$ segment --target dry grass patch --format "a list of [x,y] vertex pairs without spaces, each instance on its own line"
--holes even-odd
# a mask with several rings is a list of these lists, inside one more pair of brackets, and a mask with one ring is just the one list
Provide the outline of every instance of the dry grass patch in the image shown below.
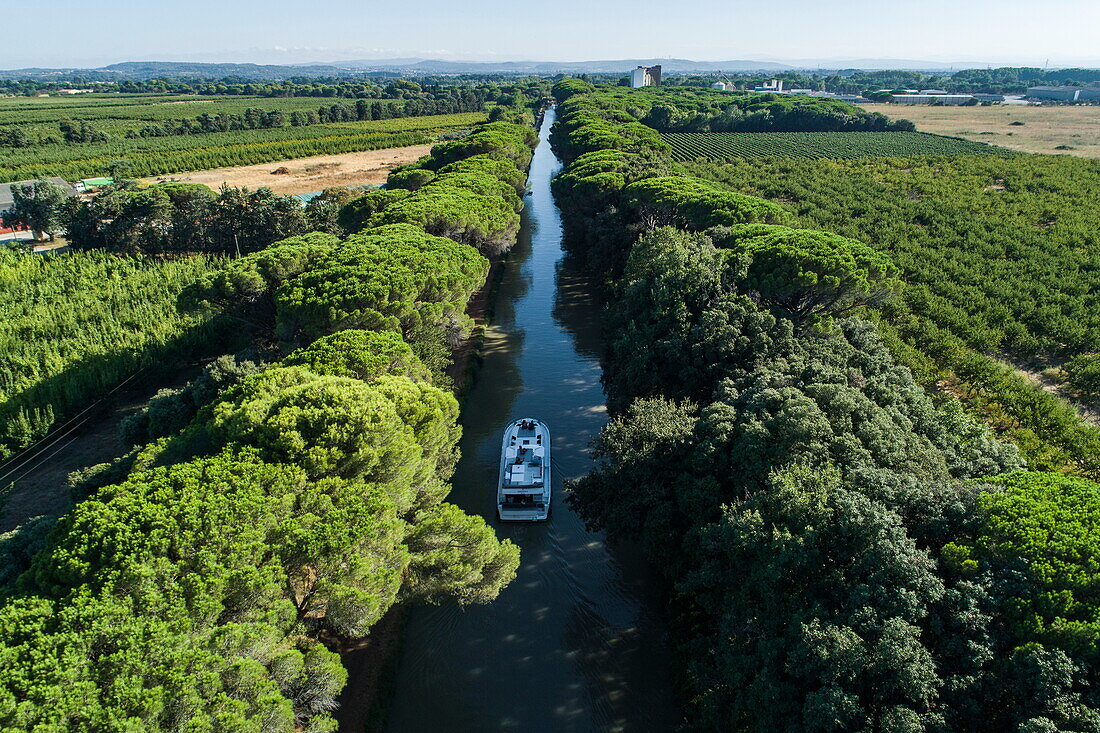
[[205,184],[215,190],[223,184],[253,189],[265,186],[282,195],[309,193],[331,187],[378,185],[385,182],[390,170],[397,166],[414,161],[431,151],[431,144],[396,148],[390,148],[333,155],[320,156],[246,166],[223,168],[144,179],[148,183],[163,181],[183,181]]
[[1029,153],[1064,154],[1100,159],[1100,106],[1071,106],[1041,107],[1017,105],[1001,105],[969,107],[908,106],[889,104],[862,105],[870,111],[880,112],[894,118],[909,119],[915,123],[919,131],[963,138]]

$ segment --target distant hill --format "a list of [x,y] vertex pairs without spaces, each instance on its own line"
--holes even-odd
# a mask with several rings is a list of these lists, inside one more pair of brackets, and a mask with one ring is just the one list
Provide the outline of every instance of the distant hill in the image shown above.
[[236,78],[259,81],[275,81],[298,77],[326,77],[359,75],[364,72],[326,64],[298,65],[263,65],[248,63],[205,63],[142,61],[118,63],[96,68],[69,68],[57,69],[29,68],[0,71],[0,79],[5,79],[45,81],[79,78],[89,81],[107,81],[146,80],[164,77],[177,78],[208,79]]
[[249,63],[217,63],[142,61],[118,63],[91,69],[65,68],[56,69],[32,68],[0,71],[0,79],[27,79],[41,81],[80,79],[87,81],[145,80],[163,77],[201,79],[231,78],[260,81],[275,81],[298,77],[334,77],[454,74],[622,74],[639,65],[650,66],[660,63],[666,73],[717,72],[771,72],[813,70],[907,70],[931,72],[983,67],[979,64],[953,64],[905,59],[806,59],[787,62],[746,60],[696,61],[687,59],[661,58],[579,61],[502,61],[482,62],[413,58],[395,58],[345,61],[296,65],[265,65]]
[[701,62],[682,59],[639,59],[569,62],[513,61],[503,62],[478,62],[452,61],[416,58],[364,60],[304,65],[264,65],[248,63],[215,63],[140,61],[118,63],[92,69],[62,68],[57,69],[31,68],[0,71],[0,78],[44,81],[77,77],[90,81],[144,80],[162,77],[183,78],[221,78],[232,77],[264,81],[280,80],[295,77],[317,77],[350,76],[380,72],[411,74],[480,74],[503,73],[525,74],[584,73],[623,73],[639,65],[662,64],[667,72],[710,71],[778,71],[792,68],[784,64],[743,60],[711,62]]
[[264,65],[249,63],[197,63],[145,61],[143,62],[126,62],[109,65],[96,70],[117,74],[128,78],[145,79],[164,76],[209,78],[238,77],[261,80],[277,80],[297,76],[322,76],[347,75],[350,71],[328,64],[296,65]]
[[744,71],[778,71],[794,68],[783,63],[746,60],[714,61],[696,61],[684,59],[658,58],[642,59],[602,60],[575,62],[538,61],[477,62],[418,59],[370,60],[340,62],[339,66],[367,70],[400,70],[408,72],[435,73],[513,73],[542,74],[565,73],[624,73],[640,65],[649,66],[660,64],[666,72]]
[[868,71],[895,70],[933,72],[942,72],[970,68],[987,68],[1001,65],[978,62],[943,62],[893,58],[883,59],[855,58],[835,58],[833,59],[803,59],[789,61],[796,68],[802,70],[824,69],[831,70],[846,70],[855,69]]

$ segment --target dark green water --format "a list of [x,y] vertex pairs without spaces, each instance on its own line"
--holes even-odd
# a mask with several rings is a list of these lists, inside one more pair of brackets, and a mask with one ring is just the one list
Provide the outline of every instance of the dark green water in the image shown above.
[[[561,480],[585,474],[591,464],[586,445],[606,421],[599,363],[602,346],[600,308],[587,281],[563,266],[560,215],[550,194],[550,182],[560,166],[546,139],[555,114],[551,110],[544,121],[530,174],[522,232],[495,299],[493,325],[487,336],[485,359],[463,409],[462,455],[450,500],[471,513],[482,515],[522,549],[522,561],[518,576],[493,604],[462,609],[453,604],[413,609],[406,628],[388,726],[391,732],[580,731],[673,731],[679,718],[671,690],[665,628],[654,597],[652,579],[639,555],[621,548],[609,549],[601,534],[589,532],[562,500]],[[552,431],[555,480],[551,519],[546,524],[499,524],[495,515],[495,494],[502,430],[509,420],[529,416],[544,420]]]

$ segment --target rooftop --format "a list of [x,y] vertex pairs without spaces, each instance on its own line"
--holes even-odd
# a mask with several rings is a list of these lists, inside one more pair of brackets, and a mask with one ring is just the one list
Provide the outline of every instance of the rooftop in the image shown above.
[[[6,211],[10,209],[14,202],[14,198],[12,190],[14,186],[22,184],[35,184],[34,180],[23,181],[4,183],[0,183],[0,211]],[[59,177],[51,177],[44,179],[63,188],[70,195],[74,195],[75,191],[73,187],[63,179]]]

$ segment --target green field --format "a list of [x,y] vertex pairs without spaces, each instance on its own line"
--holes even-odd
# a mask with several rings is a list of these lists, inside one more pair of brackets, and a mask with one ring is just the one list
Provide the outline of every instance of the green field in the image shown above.
[[31,179],[46,176],[60,176],[69,180],[107,174],[116,161],[125,161],[125,175],[139,177],[231,166],[256,164],[295,158],[422,144],[432,141],[441,133],[470,127],[486,118],[485,113],[474,112],[370,121],[347,121],[304,126],[129,139],[114,138],[105,142],[41,145],[19,148],[0,147],[0,182]]
[[679,161],[704,160],[723,162],[741,158],[782,157],[805,159],[851,159],[867,157],[895,157],[921,155],[1004,155],[1010,153],[1004,149],[964,140],[923,133],[894,131],[869,131],[863,132],[687,133],[661,133],[672,148],[674,158]]
[[54,258],[0,250],[0,420],[0,458],[42,436],[57,419],[89,405],[141,368],[180,363],[215,337],[204,317],[178,311],[176,301],[182,289],[222,262],[218,259],[200,256],[175,259],[123,258],[101,252],[77,252]]
[[[312,111],[338,103],[354,105],[355,99],[312,97],[197,96],[189,95],[110,94],[69,97],[18,97],[0,98],[0,128],[16,124],[32,135],[57,134],[60,120],[84,120],[94,123],[97,129],[114,136],[124,136],[128,130],[139,130],[149,123],[196,117],[203,114],[241,114],[248,108],[282,111],[287,114],[296,111]],[[401,101],[389,99],[372,99],[368,101],[391,105]]]

